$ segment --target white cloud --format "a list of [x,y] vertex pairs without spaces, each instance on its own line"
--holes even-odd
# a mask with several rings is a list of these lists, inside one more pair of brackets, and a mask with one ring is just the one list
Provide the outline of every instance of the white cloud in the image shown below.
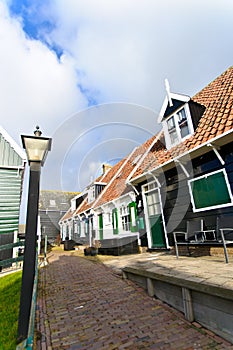
[[82,82],[85,87],[97,92],[97,96],[100,102],[122,101],[136,103],[158,109],[161,105],[164,92],[163,86],[164,78],[168,77],[171,81],[171,86],[183,93],[193,94],[232,64],[231,59],[233,51],[228,42],[233,28],[231,18],[233,7],[231,0],[226,0],[222,2],[202,1],[166,0],[161,2],[151,0],[141,1],[129,0],[115,1],[103,0],[99,1],[89,0],[84,2],[80,0],[58,0],[53,2],[51,11],[59,24],[50,37],[74,56],[79,70],[83,73]]
[[[100,165],[113,159],[120,159],[130,153],[132,149],[151,137],[156,131],[156,122],[158,115],[151,110],[136,105],[123,103],[114,103],[96,106],[80,112],[67,119],[55,132],[53,139],[53,149],[46,164],[46,172],[50,174],[46,181],[48,187],[61,188],[64,190],[79,190],[84,188],[89,182],[91,177],[95,177],[99,170]],[[88,165],[92,163],[92,168]]]
[[[1,44],[0,67],[0,102],[1,124],[16,140],[21,133],[31,133],[36,124],[40,125],[44,134],[54,136],[52,151],[44,175],[46,188],[57,188],[61,180],[62,164],[67,154],[71,154],[72,145],[77,141],[82,133],[101,124],[101,115],[85,112],[84,118],[75,118],[75,114],[87,106],[91,99],[97,103],[125,102],[152,108],[155,113],[137,113],[137,108],[125,115],[116,108],[115,114],[104,107],[103,111],[106,122],[130,122],[134,125],[139,125],[152,132],[156,129],[156,115],[162,104],[165,93],[164,79],[169,78],[172,91],[192,95],[221,73],[232,64],[233,50],[232,42],[233,23],[232,19],[233,5],[232,0],[223,0],[219,2],[196,0],[166,0],[162,1],[146,0],[48,0],[43,2],[36,0],[27,3],[28,8],[26,12],[17,18],[10,16],[3,0],[0,4],[0,40]],[[77,151],[82,157],[72,155],[67,165],[67,173],[72,173],[85,159],[85,172],[82,168],[83,177],[80,182],[88,181],[103,160],[104,149],[98,152],[91,152],[91,157],[85,157],[91,149],[95,149],[106,140],[103,134],[107,134],[109,141],[121,136],[120,130],[114,127],[103,132],[100,128],[83,141],[78,143]],[[25,13],[30,14],[30,24],[36,26],[41,41],[31,39],[24,33]],[[136,128],[131,132],[126,128],[122,137],[142,142]],[[115,141],[107,145],[106,157],[117,156]],[[59,61],[51,47],[58,47],[63,53]],[[64,189],[73,190],[72,179]],[[124,152],[129,153],[131,149],[129,143]],[[87,160],[93,165],[88,167]],[[9,4],[13,1],[4,0]],[[42,23],[52,24],[47,26]]]
[[77,78],[75,74],[75,64],[73,59],[68,56],[64,56],[61,62],[58,61],[56,55],[41,42],[27,38],[21,27],[20,19],[11,18],[4,4],[0,2],[0,40],[1,44],[0,67],[0,97],[1,124],[15,138],[21,133],[31,133],[34,129],[35,125],[39,124],[46,133],[52,133],[55,127],[59,124],[71,113],[87,106],[87,102],[77,87]]

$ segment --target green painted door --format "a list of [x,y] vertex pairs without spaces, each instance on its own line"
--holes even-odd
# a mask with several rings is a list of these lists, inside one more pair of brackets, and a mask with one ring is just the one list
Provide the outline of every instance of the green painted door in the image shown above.
[[99,214],[101,215],[98,215],[99,227],[99,239],[102,240],[103,240],[103,214]]
[[152,247],[153,248],[162,248],[166,247],[165,240],[165,236],[162,218],[160,200],[159,191],[160,190],[156,189],[146,194],[147,206],[148,218],[150,226],[151,241]]

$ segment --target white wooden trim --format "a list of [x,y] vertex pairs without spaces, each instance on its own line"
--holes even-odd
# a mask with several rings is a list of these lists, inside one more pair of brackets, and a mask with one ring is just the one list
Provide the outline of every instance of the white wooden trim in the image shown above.
[[128,176],[126,180],[127,185],[128,184],[132,184],[130,182],[130,180],[138,168],[142,163],[148,154],[151,149],[154,145],[160,138],[161,135],[163,131],[162,129],[157,135],[154,140],[151,144],[147,149],[146,152],[144,152],[140,159],[137,163],[134,168]]

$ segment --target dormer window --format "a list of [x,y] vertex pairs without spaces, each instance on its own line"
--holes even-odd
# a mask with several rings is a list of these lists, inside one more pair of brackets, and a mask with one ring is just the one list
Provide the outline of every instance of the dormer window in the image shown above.
[[88,203],[90,203],[94,201],[102,191],[106,185],[106,183],[100,183],[96,182],[94,183],[89,187],[88,192]]
[[197,128],[199,121],[205,110],[205,107],[194,101],[188,96],[179,94],[171,93],[168,81],[165,79],[165,83],[167,95],[164,100],[158,119],[158,123],[162,123],[165,137],[166,148],[169,149],[183,141],[194,133],[194,130]]
[[194,130],[192,121],[189,109],[188,104],[184,104],[182,108],[171,115],[164,120],[163,123],[165,135],[166,146],[168,149],[181,142],[186,138],[191,135],[193,134]]

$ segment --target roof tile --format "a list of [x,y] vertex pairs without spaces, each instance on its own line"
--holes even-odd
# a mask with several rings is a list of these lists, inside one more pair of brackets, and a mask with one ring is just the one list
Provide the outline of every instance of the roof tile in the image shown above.
[[[187,139],[182,143],[173,147],[172,149],[167,150],[163,144],[163,156],[161,153],[161,146],[153,149],[154,154],[157,162],[152,162],[148,168],[147,158],[134,175],[136,177],[162,164],[173,157],[180,155],[184,152],[192,149],[232,129],[233,127],[233,67],[231,67],[203,89],[192,98],[193,101],[205,106],[205,111],[199,122],[199,124],[193,136]],[[151,153],[147,156],[151,158]]]

